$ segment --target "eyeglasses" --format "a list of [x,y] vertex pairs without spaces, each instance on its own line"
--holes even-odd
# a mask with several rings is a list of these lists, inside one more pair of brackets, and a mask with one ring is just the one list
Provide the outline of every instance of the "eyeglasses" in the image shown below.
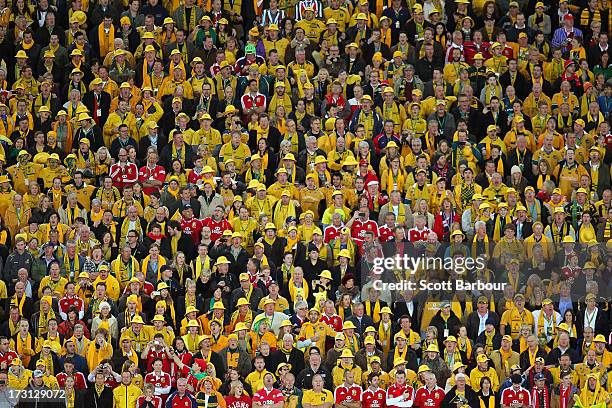
[[137,238],[137,235],[128,235],[128,238]]

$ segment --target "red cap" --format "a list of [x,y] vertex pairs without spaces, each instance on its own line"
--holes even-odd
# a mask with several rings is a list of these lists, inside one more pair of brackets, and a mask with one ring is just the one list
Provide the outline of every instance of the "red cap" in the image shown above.
[[204,371],[206,370],[207,364],[206,360],[198,358],[197,358],[193,360],[195,361],[193,362],[197,363],[200,367],[202,371]]
[[574,19],[573,15],[569,13],[564,16],[564,20],[569,20],[573,21]]
[[362,158],[359,163],[361,164],[359,165],[363,165],[367,166],[369,164],[367,160]]
[[574,62],[573,60],[569,60],[565,62],[564,67],[565,68],[566,68],[571,65],[575,63]]
[[590,88],[592,87],[592,83],[590,82],[585,82],[583,85],[583,87],[584,91],[585,91]]

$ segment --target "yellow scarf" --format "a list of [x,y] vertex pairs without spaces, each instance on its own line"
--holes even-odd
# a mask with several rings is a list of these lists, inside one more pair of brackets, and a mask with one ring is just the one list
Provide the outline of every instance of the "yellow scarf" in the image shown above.
[[[157,270],[157,280],[159,281],[161,278],[161,268],[166,265],[166,260],[163,256],[159,255],[158,257]],[[141,267],[142,272],[146,275],[148,269],[148,265],[150,260],[150,255],[149,255],[144,258],[144,259],[142,263],[142,269]]]
[[380,301],[378,300],[374,303],[374,307],[372,309],[372,303],[369,301],[364,302],[365,309],[366,313],[366,315],[371,316],[375,324],[378,324],[381,318],[380,315]]
[[396,175],[390,167],[387,174],[387,182],[386,187],[388,194],[392,191],[396,191],[403,192],[404,188],[405,180],[405,176],[399,168]]
[[[135,269],[136,259],[131,255],[130,260],[126,265],[122,259],[120,254],[116,259],[116,262],[114,263],[113,272],[115,276],[119,281],[121,283],[127,282],[132,279],[132,278],[137,271]],[[125,271],[126,272],[122,273],[123,265],[125,265]]]
[[194,261],[194,265],[195,279],[199,279],[201,273],[203,268],[206,269],[211,270],[210,263],[210,259],[207,255],[203,262],[202,259],[199,255]]
[[391,336],[391,328],[392,324],[391,319],[387,325],[386,330],[383,323],[381,320],[378,330],[378,339],[382,346],[383,353],[387,354],[390,350],[393,342]]
[[66,273],[66,278],[70,281],[75,281],[78,276],[81,270],[78,254],[75,254],[73,261],[73,268],[70,267],[70,260],[67,253],[64,256],[64,266]]
[[[125,240],[129,231],[130,220],[126,217],[123,222],[121,228],[121,240]],[[139,216],[134,222],[135,224],[134,228],[141,236],[143,231],[141,225]]]
[[186,11],[187,7],[184,7],[182,15],[183,22],[183,27],[187,28],[187,31],[190,32],[196,27],[196,6],[194,6],[191,11],[189,24],[187,24],[186,16],[187,12]]
[[19,310],[21,316],[23,316],[23,308],[26,298],[26,297],[25,293],[19,301],[17,301],[17,294],[15,294],[12,299],[11,302],[11,306],[18,306]]
[[545,314],[542,309],[539,314],[537,326],[537,334],[538,338],[546,338],[547,334],[553,338],[556,334],[556,320],[554,312],[550,320],[546,319],[549,324],[550,329],[552,330],[551,333],[544,333],[544,324]]
[[104,23],[100,23],[98,27],[98,36],[100,52],[100,56],[103,58],[110,52],[114,49],[115,30],[114,26],[111,22],[108,33],[105,32]]

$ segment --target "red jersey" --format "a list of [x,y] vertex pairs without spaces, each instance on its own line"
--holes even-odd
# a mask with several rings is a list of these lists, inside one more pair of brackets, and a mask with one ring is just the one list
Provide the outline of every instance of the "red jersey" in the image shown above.
[[167,397],[170,391],[172,383],[171,382],[171,378],[169,374],[161,371],[161,375],[158,375],[154,372],[149,372],[144,378],[144,384],[152,384],[155,386],[155,390],[156,394],[160,394],[163,399]]
[[[398,407],[398,405],[394,405],[394,403],[413,401],[415,397],[414,389],[406,383],[401,385],[397,384],[392,384],[387,390],[387,407]],[[404,395],[405,392],[408,392],[409,396],[405,399]]]
[[432,407],[439,408],[445,396],[445,393],[443,389],[437,386],[435,386],[433,390],[429,390],[424,386],[417,390],[415,395],[414,402],[414,406],[419,408]]
[[193,356],[190,352],[186,351],[186,352],[176,354],[181,361],[184,365],[183,370],[179,369],[178,365],[173,361],[169,362],[170,367],[168,372],[170,373],[173,387],[177,386],[175,385],[178,378],[190,378],[190,368],[192,364],[192,360]]
[[17,358],[19,357],[17,353],[14,351],[10,350],[5,353],[0,353],[0,364],[2,363],[6,363],[8,369],[13,359]]
[[269,391],[264,387],[256,392],[255,393],[252,399],[253,402],[257,402],[263,405],[270,405],[284,402],[285,400],[284,396],[281,390],[273,388]]
[[184,234],[190,236],[195,245],[199,244],[200,240],[200,234],[203,227],[203,222],[196,218],[186,219],[182,217],[180,219],[181,228]]
[[205,179],[203,178],[205,178],[203,173],[196,173],[195,169],[192,169],[189,173],[187,180],[189,184],[197,185],[199,180],[200,181]]
[[501,404],[504,405],[509,406],[516,403],[519,403],[523,405],[530,405],[530,395],[528,391],[522,387],[517,390],[514,389],[514,387],[510,387],[503,390],[501,397]]
[[363,392],[362,397],[362,408],[386,408],[386,395],[385,390],[381,388],[377,388],[376,390],[372,390],[369,388]]
[[152,365],[154,360],[159,358],[162,362],[162,371],[169,373],[170,371],[170,364],[171,360],[167,356],[165,350],[159,351],[161,352],[156,351],[151,347],[147,356],[146,355],[147,363],[147,372],[152,372],[153,370]]
[[337,332],[341,332],[343,323],[341,318],[340,316],[335,314],[331,316],[328,315],[324,313],[320,318],[320,321],[325,323],[329,326],[335,331]]
[[483,42],[479,45],[472,41],[467,41],[463,43],[463,53],[465,61],[468,65],[473,65],[474,61],[474,57],[477,53],[481,53],[484,59],[488,59],[490,56],[488,49],[490,44],[487,42]]
[[197,403],[194,397],[187,391],[183,396],[179,396],[178,391],[176,391],[169,397],[165,405],[166,408],[197,408]]
[[233,230],[230,224],[225,218],[220,221],[216,221],[211,217],[206,217],[202,222],[202,226],[210,227],[211,233],[211,240],[214,241],[218,240],[222,235],[224,230]]
[[241,98],[241,102],[243,111],[247,111],[255,107],[266,107],[266,97],[262,94],[258,92],[257,94],[253,95],[249,93],[244,94]]
[[[75,389],[82,390],[87,388],[86,381],[84,375],[80,372],[76,372],[71,375],[74,380],[74,385]],[[70,376],[64,372],[60,372],[56,377],[58,384],[61,389],[64,389],[66,380]]]
[[[150,401],[153,405],[156,408],[163,408],[162,404],[163,404],[161,397],[157,396],[153,396]],[[141,395],[137,400],[136,407],[140,407],[146,401],[147,401],[145,396]]]
[[109,175],[112,179],[114,188],[115,186],[120,190],[124,187],[129,185],[130,186],[138,181],[138,169],[134,163],[127,162],[123,165],[119,163],[112,164],[109,170]]
[[423,230],[419,230],[416,228],[411,228],[408,232],[408,239],[410,242],[425,241],[426,241],[428,236],[432,231],[428,227],[424,227]]
[[379,237],[379,243],[383,243],[391,241],[394,237],[394,232],[393,228],[389,227],[386,223],[385,225],[379,227],[378,235]]
[[332,225],[331,225],[327,227],[326,226],[324,233],[324,241],[325,243],[329,243],[330,241],[339,237],[342,227],[336,227]]
[[355,220],[352,225],[351,230],[351,235],[360,248],[365,238],[367,231],[374,233],[375,238],[379,236],[378,231],[378,224],[372,220],[368,220],[364,222],[360,220]]
[[[144,183],[146,181],[151,181],[155,180],[159,181],[163,183],[166,177],[166,172],[163,166],[157,165],[153,168],[148,168],[150,167],[146,166],[141,167],[139,171],[139,179],[140,183]],[[159,188],[149,187],[143,187],[142,189],[145,194],[150,195],[154,191],[159,191]]]
[[230,395],[225,397],[225,401],[227,406],[227,408],[251,408],[251,398],[247,395],[244,394],[239,397],[238,398],[234,396]]
[[362,389],[358,384],[354,384],[349,387],[344,384],[342,384],[335,389],[334,396],[335,404],[338,405],[345,401],[350,403],[353,402],[360,402],[362,394]]
[[71,307],[75,307],[78,312],[78,317],[80,320],[83,316],[84,308],[84,301],[77,296],[67,297],[69,296],[64,296],[58,303],[61,314],[62,313],[66,315]]

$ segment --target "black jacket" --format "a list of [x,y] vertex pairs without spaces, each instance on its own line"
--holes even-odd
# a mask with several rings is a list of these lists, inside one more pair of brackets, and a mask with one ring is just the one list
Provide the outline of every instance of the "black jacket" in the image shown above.
[[[172,168],[172,143],[169,143],[161,150],[159,164],[163,166],[166,170],[166,172],[171,172]],[[193,168],[193,161],[194,155],[192,147],[186,143],[182,146],[185,151],[185,159],[184,168]]]
[[[441,315],[441,311],[438,311],[431,321],[430,326],[436,327],[438,331],[438,345],[441,350],[442,348],[443,342],[448,335],[457,335],[460,327],[462,325],[460,320],[451,309],[449,318],[445,322]],[[445,334],[445,330],[447,330],[446,336]]]
[[[85,392],[83,396],[83,407],[98,408],[105,408],[113,406],[113,393],[111,388],[105,386],[105,388],[99,396],[97,393],[94,385],[91,385]],[[75,407],[77,406],[75,403]]]
[[[468,334],[468,338],[472,339],[476,339],[479,335],[480,320],[478,312],[475,309],[467,318],[466,327]],[[488,311],[488,318],[496,320],[495,326],[498,326],[500,321],[498,314],[492,311]]]
[[279,349],[271,353],[272,365],[273,368],[272,372],[276,372],[277,367],[282,363],[287,363],[291,364],[291,372],[295,375],[299,375],[305,367],[304,358],[304,353],[300,350],[293,346],[289,354],[287,354]]
[[[99,119],[99,121],[95,123],[102,129],[107,119],[110,112],[111,99],[111,95],[105,91],[102,91],[99,97],[98,108],[101,112]],[[83,104],[88,108],[91,114],[92,118],[94,114],[94,101],[95,97],[93,91],[88,91],[83,97]]]

